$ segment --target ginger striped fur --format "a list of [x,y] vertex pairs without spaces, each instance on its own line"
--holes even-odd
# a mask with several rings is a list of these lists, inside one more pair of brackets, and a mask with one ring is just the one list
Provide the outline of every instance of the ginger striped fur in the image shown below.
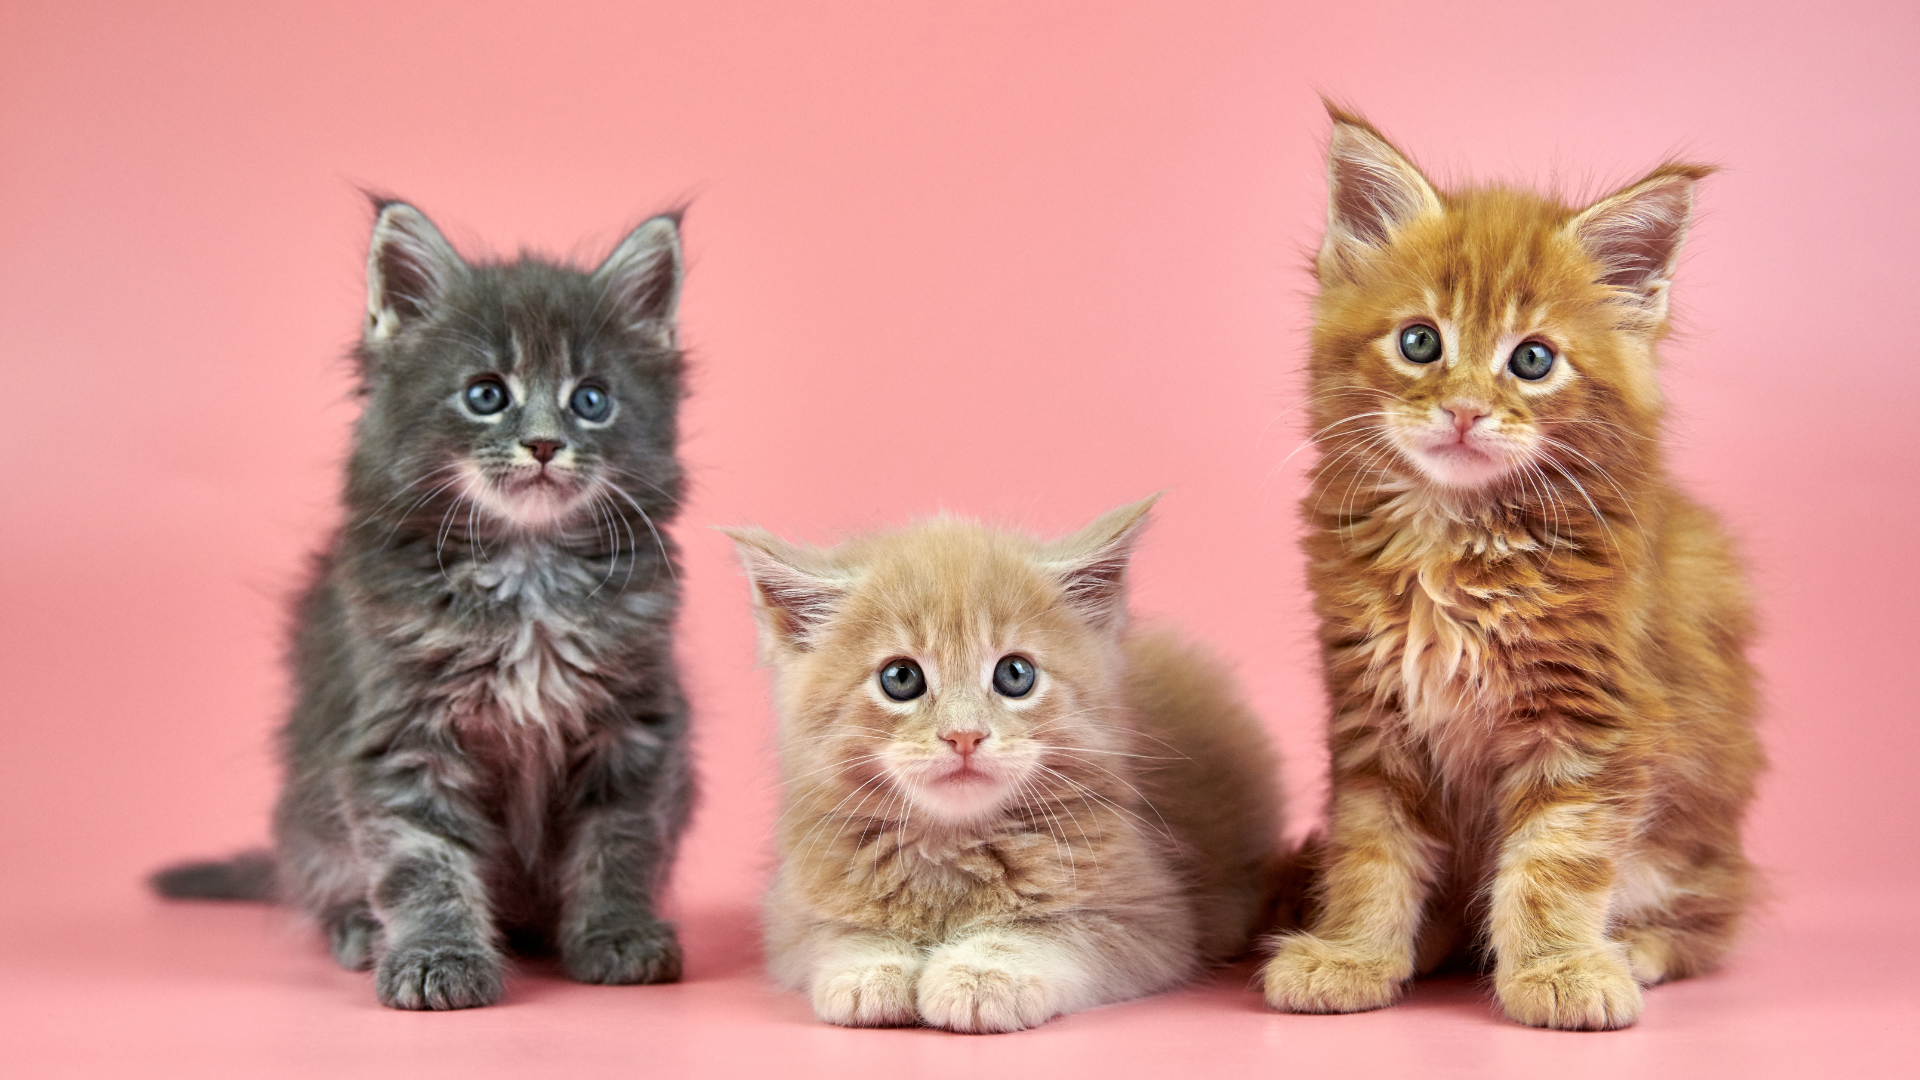
[[1675,488],[1662,461],[1657,344],[1668,331],[1668,287],[1705,167],[1671,163],[1583,209],[1505,186],[1439,189],[1364,119],[1332,107],[1329,226],[1318,259],[1310,374],[1312,428],[1320,454],[1303,510],[1330,705],[1331,796],[1308,930],[1278,937],[1262,976],[1268,1003],[1287,1012],[1351,1012],[1390,1005],[1414,975],[1453,961],[1491,967],[1498,1003],[1517,1022],[1569,1030],[1631,1025],[1642,1010],[1641,987],[1711,969],[1729,950],[1754,885],[1739,830],[1764,758],[1754,732],[1755,676],[1744,654],[1754,624],[1742,569],[1717,518]]

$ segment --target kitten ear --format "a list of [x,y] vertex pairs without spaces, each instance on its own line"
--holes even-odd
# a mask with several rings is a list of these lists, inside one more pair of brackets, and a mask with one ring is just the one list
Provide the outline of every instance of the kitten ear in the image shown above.
[[410,204],[373,197],[377,212],[368,255],[368,323],[366,333],[368,340],[388,339],[406,322],[426,316],[442,296],[449,283],[467,266],[429,219]]
[[1334,125],[1328,151],[1328,225],[1318,260],[1321,274],[1335,276],[1384,245],[1396,229],[1421,216],[1443,209],[1438,193],[1414,165],[1367,121],[1326,101]]
[[1149,512],[1161,495],[1157,493],[1142,500],[1108,512],[1080,532],[1049,545],[1041,556],[1042,566],[1061,580],[1067,604],[1079,610],[1093,625],[1118,631],[1127,621],[1127,571],[1134,545],[1147,524]]
[[663,349],[675,348],[675,323],[684,270],[679,231],[679,214],[654,216],[637,227],[612,252],[594,274],[627,317],[628,325]]
[[753,586],[756,610],[763,627],[763,639],[768,645],[806,651],[811,647],[810,635],[832,614],[851,586],[845,577],[831,569],[818,552],[790,544],[764,530],[755,528],[722,528],[718,530],[736,543],[738,554]]
[[1620,289],[1625,299],[1645,309],[1656,322],[1665,320],[1672,274],[1692,216],[1694,184],[1714,171],[1713,167],[1674,163],[1665,165],[1639,181],[1598,201],[1574,217],[1566,229],[1600,267],[1597,283]]

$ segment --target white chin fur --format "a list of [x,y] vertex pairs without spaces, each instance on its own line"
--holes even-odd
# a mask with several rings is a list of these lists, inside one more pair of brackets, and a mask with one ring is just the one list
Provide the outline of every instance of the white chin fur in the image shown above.
[[483,475],[471,462],[463,464],[464,490],[492,519],[525,529],[538,530],[550,528],[573,514],[582,502],[582,488],[576,485],[565,489],[549,484],[523,484],[512,490],[506,490]]
[[1467,490],[1482,488],[1512,472],[1521,456],[1502,439],[1471,438],[1464,442],[1453,441],[1450,432],[1442,437],[1403,436],[1398,439],[1403,455],[1430,480],[1440,485]]
[[1510,472],[1513,466],[1504,459],[1462,449],[1447,449],[1440,451],[1414,451],[1410,455],[1414,462],[1427,477],[1437,483],[1456,488],[1475,489],[1483,487]]
[[980,820],[997,810],[1007,801],[1012,785],[1001,769],[977,766],[972,774],[963,778],[952,776],[950,762],[940,761],[925,764],[910,775],[896,775],[896,781],[909,795],[915,806],[943,822],[956,825]]

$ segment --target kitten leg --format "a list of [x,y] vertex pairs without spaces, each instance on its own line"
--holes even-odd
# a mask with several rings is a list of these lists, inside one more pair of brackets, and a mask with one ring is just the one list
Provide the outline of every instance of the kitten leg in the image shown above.
[[1627,945],[1631,972],[1641,985],[1648,986],[1713,970],[1733,944],[1752,890],[1752,867],[1738,849],[1736,837],[1731,850],[1716,850],[1693,864],[1670,869],[1656,864],[1652,858],[1635,859],[1623,864],[1613,900],[1614,934]]
[[492,1004],[502,995],[504,970],[477,853],[498,849],[497,829],[434,779],[430,768],[400,764],[419,760],[415,755],[390,750],[370,763],[369,773],[357,776],[355,803],[363,808],[354,825],[354,843],[369,870],[371,911],[381,925],[384,950],[375,961],[376,995],[382,1004],[403,1009],[456,1009]]
[[561,960],[571,979],[594,984],[667,983],[681,978],[683,957],[672,925],[656,915],[655,897],[665,878],[690,803],[691,787],[682,756],[661,753],[659,737],[643,727],[612,738],[595,748],[576,770],[572,827],[561,877],[562,902],[558,941]]
[[817,1018],[843,1026],[866,1027],[915,1026],[921,1021],[915,1005],[915,987],[926,960],[924,951],[911,942],[887,934],[823,925],[808,935],[814,939],[806,945],[814,965],[806,983]]
[[1614,854],[1628,833],[1628,825],[1608,795],[1576,782],[1535,781],[1521,784],[1510,794],[1503,815],[1505,836],[1491,890],[1489,930],[1496,961],[1494,990],[1508,1016],[1523,1024],[1567,1030],[1605,1030],[1631,1025],[1642,1007],[1641,992],[1628,967],[1628,948],[1607,935],[1608,910],[1616,876]]
[[1313,1013],[1346,1013],[1390,1006],[1414,971],[1414,952],[1423,909],[1439,860],[1439,847],[1414,820],[1415,792],[1376,775],[1369,777],[1336,777],[1325,851],[1321,911],[1310,931],[1282,936],[1262,973],[1266,1000],[1276,1010]]
[[1005,930],[980,932],[934,951],[918,984],[918,1010],[926,1025],[962,1032],[1009,1032],[1037,1026],[1056,1015],[1099,1003],[1092,994],[1092,973],[1037,935]]
[[819,1019],[844,1026],[911,1026],[920,1023],[915,1006],[915,986],[925,961],[925,949],[902,937],[816,914],[807,900],[805,889],[797,885],[789,863],[777,873],[764,901],[763,937],[769,973],[778,985],[808,994]]
[[381,946],[382,929],[365,899],[343,905],[324,914],[322,922],[328,936],[331,953],[338,964],[347,970],[364,971],[374,967],[374,958]]
[[1055,1016],[1168,989],[1188,979],[1198,964],[1192,928],[1184,925],[1146,926],[1123,924],[1107,918],[1093,917],[975,931],[932,950],[915,992],[919,1016],[928,1026],[973,1033],[1008,1032],[1034,1027]]
[[380,927],[367,902],[368,885],[332,784],[324,776],[311,771],[293,773],[275,810],[276,872],[287,898],[315,918],[326,933],[335,961],[348,970],[370,970],[379,947]]

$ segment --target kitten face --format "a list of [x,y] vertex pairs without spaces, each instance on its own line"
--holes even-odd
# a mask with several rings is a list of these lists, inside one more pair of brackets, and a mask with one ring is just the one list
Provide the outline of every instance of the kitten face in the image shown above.
[[[876,755],[870,765],[915,810],[949,823],[972,822],[995,812],[1036,784],[1051,789],[1050,761],[1076,749],[1114,750],[1111,734],[1098,722],[1105,669],[1099,644],[1077,641],[1077,630],[1050,601],[1059,588],[1031,567],[984,553],[979,577],[959,585],[930,578],[901,580],[884,605],[873,605],[855,619],[828,629],[821,647],[870,658],[863,672],[853,665],[844,666],[845,705],[823,731],[846,740],[846,748]],[[1010,585],[1012,596],[991,595]]]
[[1673,165],[1579,213],[1525,192],[1486,187],[1443,196],[1370,126],[1336,114],[1328,236],[1320,254],[1314,373],[1316,428],[1326,449],[1407,480],[1459,493],[1549,487],[1563,475],[1590,467],[1604,471],[1622,448],[1618,431],[1647,429],[1661,408],[1652,345],[1666,329],[1666,288],[1691,206],[1691,183],[1706,170]]
[[1475,208],[1469,203],[1403,232],[1381,252],[1399,272],[1365,275],[1338,298],[1340,322],[1358,332],[1344,344],[1344,370],[1334,376],[1354,391],[1350,399],[1375,413],[1366,426],[1382,434],[1375,444],[1399,471],[1448,488],[1474,490],[1543,466],[1564,443],[1569,421],[1583,420],[1620,394],[1614,384],[1622,366],[1637,358],[1621,355],[1604,320],[1591,317],[1598,303],[1584,279],[1585,260],[1573,251],[1556,252],[1553,266],[1538,265],[1547,235],[1463,237]]
[[468,265],[422,215],[401,203],[382,209],[369,259],[369,318],[362,351],[370,398],[357,455],[398,497],[429,496],[424,509],[462,518],[462,529],[541,534],[584,528],[605,528],[633,503],[656,508],[676,495],[680,476],[673,459],[680,365],[671,319],[680,273],[676,230],[671,219],[657,218],[635,231],[598,271],[587,274],[523,258],[511,264]]
[[1112,726],[1119,634],[1124,625],[1124,552],[1147,507],[1140,505],[1121,525],[1102,518],[1103,532],[1047,546],[968,523],[945,520],[823,552],[791,547],[761,532],[735,532],[756,585],[770,657],[780,672],[789,730],[782,733],[789,775],[831,788],[846,812],[961,826],[1078,795],[1106,756],[1124,752],[1127,735]]

